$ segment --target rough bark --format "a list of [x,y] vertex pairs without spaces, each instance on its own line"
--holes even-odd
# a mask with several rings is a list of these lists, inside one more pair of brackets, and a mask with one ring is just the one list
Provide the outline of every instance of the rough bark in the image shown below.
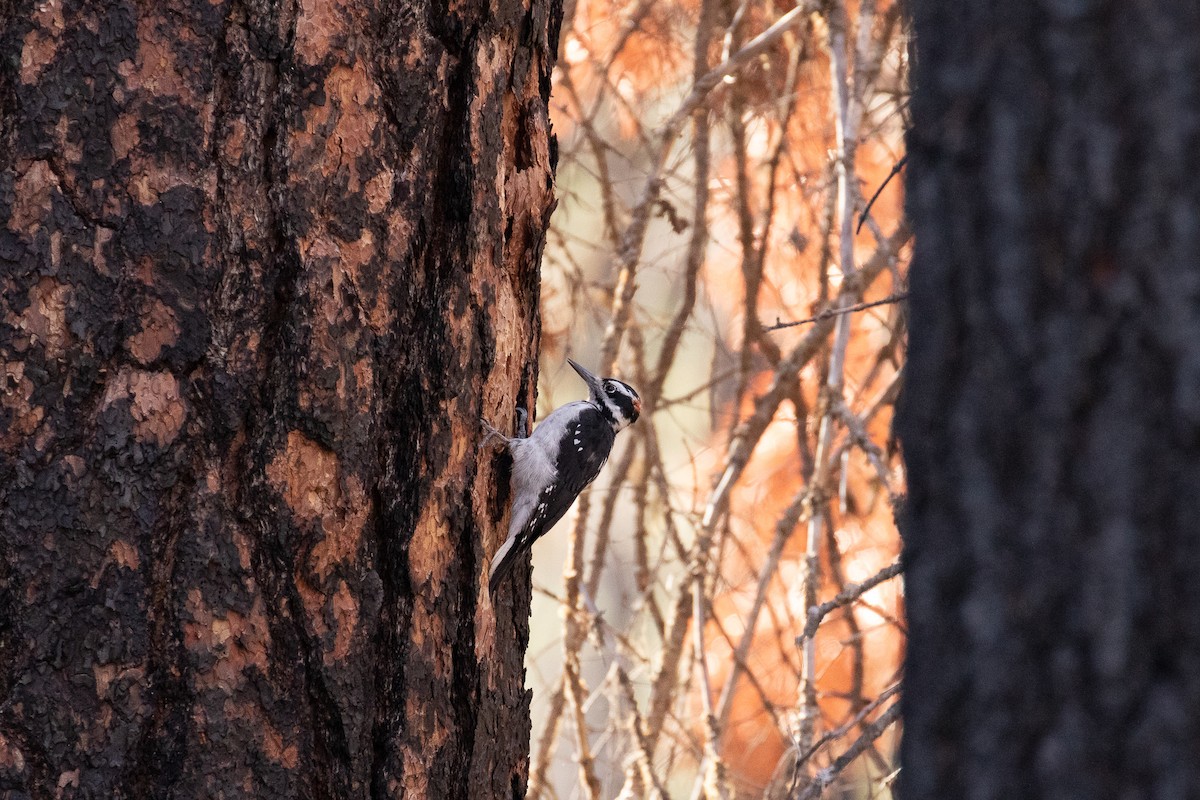
[[435,0],[182,0],[162,4],[112,0],[0,0],[0,742],[0,789],[6,797],[184,798],[523,797],[530,724],[522,661],[528,637],[528,592],[509,591],[494,615],[482,576],[504,529],[503,462],[476,450],[483,415],[505,428],[535,391],[539,260],[553,197],[554,152],[546,106],[562,7],[558,0],[439,3]]
[[1192,2],[1005,2],[917,0],[912,4],[916,45],[907,194],[917,244],[911,272],[911,335],[904,394],[897,424],[906,455],[910,494],[902,525],[910,635],[905,687],[901,785],[902,798],[1180,798],[1200,795],[1200,412],[1200,39],[1200,11]]

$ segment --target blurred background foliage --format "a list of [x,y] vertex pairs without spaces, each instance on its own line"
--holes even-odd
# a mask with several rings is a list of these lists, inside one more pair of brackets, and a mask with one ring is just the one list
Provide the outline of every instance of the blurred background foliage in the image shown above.
[[[567,0],[552,102],[559,147],[558,205],[544,259],[542,369],[538,416],[584,393],[564,356],[628,380],[643,393],[644,417],[622,437],[601,478],[535,551],[533,630],[528,662],[535,707],[530,797],[813,797],[826,790],[873,797],[890,795],[904,634],[894,506],[904,491],[904,475],[890,425],[904,361],[904,290],[910,248],[897,170],[903,167],[909,45],[899,5],[869,0],[783,5],[763,0]],[[774,328],[818,315],[815,322]]]

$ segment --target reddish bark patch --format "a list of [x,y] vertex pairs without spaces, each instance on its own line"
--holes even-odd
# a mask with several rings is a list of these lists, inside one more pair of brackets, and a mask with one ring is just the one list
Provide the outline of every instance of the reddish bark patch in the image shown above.
[[13,194],[15,200],[8,223],[8,229],[31,237],[51,212],[51,198],[54,191],[58,189],[58,182],[49,164],[44,160],[32,161],[21,176],[16,181]]
[[122,400],[128,400],[134,435],[144,441],[152,441],[161,447],[170,444],[180,432],[187,417],[186,401],[181,397],[178,380],[169,371],[152,372],[124,367],[106,388],[102,406],[108,407]]
[[44,67],[53,60],[58,50],[64,29],[63,4],[62,0],[50,0],[38,4],[34,13],[34,25],[24,38],[20,61],[21,65],[20,78],[21,82],[27,84],[36,84]]
[[138,116],[132,113],[120,115],[112,127],[110,139],[114,157],[118,160],[125,158],[136,148],[140,141],[140,135],[138,129]]
[[0,769],[7,771],[23,771],[25,767],[25,758],[20,748],[16,746],[6,737],[0,732]]
[[45,415],[45,408],[30,404],[34,389],[34,384],[25,374],[25,366],[23,362],[5,362],[0,369],[0,406],[8,423],[7,430],[0,438],[0,449],[9,452],[18,447],[23,438],[33,433],[41,422]]
[[253,668],[263,675],[268,674],[270,637],[267,620],[261,598],[256,598],[248,613],[244,614],[229,610],[222,613],[216,612],[206,604],[199,589],[191,589],[188,594],[186,605],[187,619],[183,626],[185,647],[194,652],[215,659],[211,669],[196,674],[194,681],[195,688],[202,690],[217,688],[230,695],[243,685],[248,678],[247,670]]
[[370,501],[360,481],[353,475],[340,475],[338,455],[298,432],[294,430],[288,434],[286,447],[266,468],[267,477],[281,494],[298,521],[318,525],[323,537],[312,549],[311,567],[322,580],[328,577],[334,564],[356,560],[364,528],[369,515]]
[[175,313],[164,303],[156,298],[149,298],[144,301],[141,316],[141,330],[127,341],[128,350],[135,359],[143,365],[148,365],[160,356],[165,349],[176,344],[180,331]]
[[21,353],[32,346],[44,348],[47,357],[61,359],[71,338],[67,322],[67,310],[71,301],[71,288],[51,277],[43,277],[28,290],[29,304],[21,315],[5,314],[5,321],[24,334],[23,341],[19,338],[14,344],[14,349]]

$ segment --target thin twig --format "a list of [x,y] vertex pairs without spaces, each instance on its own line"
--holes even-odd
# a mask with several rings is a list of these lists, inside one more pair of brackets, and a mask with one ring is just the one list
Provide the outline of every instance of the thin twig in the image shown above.
[[817,4],[814,0],[805,0],[783,15],[768,28],[745,44],[741,48],[694,83],[692,89],[666,126],[668,130],[679,125],[705,100],[709,93],[727,77],[748,64],[790,30],[815,11]]
[[906,164],[908,157],[907,153],[895,163],[891,170],[866,204],[860,215],[856,230],[856,234],[861,231],[862,226],[867,218],[872,207],[884,189]]
[[853,313],[884,305],[900,302],[908,298],[909,293],[905,291],[892,294],[879,300],[859,303],[851,306],[843,307],[829,307],[814,316],[799,320],[788,322],[777,321],[774,325],[763,329],[767,332],[818,322],[845,314]]
[[806,624],[801,636],[797,638],[797,645],[800,646],[814,637],[824,617],[834,610],[853,602],[878,585],[902,573],[902,564],[898,561],[880,570],[874,575],[857,584],[851,584],[833,598],[809,609]]
[[[887,467],[884,463],[882,450],[868,436],[864,422],[852,413],[844,401],[840,400],[836,403],[834,412],[847,428],[851,440],[866,456],[888,496],[890,502],[895,503],[899,496],[893,491]],[[845,449],[838,450],[839,456],[844,455]]]
[[902,684],[898,682],[893,684],[878,695],[874,700],[863,707],[849,720],[839,727],[824,734],[812,747],[809,751],[799,756],[796,760],[796,764],[802,764],[814,756],[825,746],[845,736],[874,712],[885,702],[900,691]]
[[863,733],[829,766],[819,771],[808,785],[797,795],[796,800],[815,800],[847,767],[873,744],[900,716],[900,704],[897,700],[882,715],[863,729]]

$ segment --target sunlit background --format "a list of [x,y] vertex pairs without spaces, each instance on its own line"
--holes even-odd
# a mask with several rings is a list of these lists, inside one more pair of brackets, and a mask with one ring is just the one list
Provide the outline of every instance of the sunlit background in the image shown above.
[[[586,393],[564,356],[631,382],[642,392],[646,414],[624,434],[598,483],[534,550],[534,608],[527,683],[534,693],[530,797],[797,797],[851,790],[856,797],[889,796],[894,770],[899,667],[904,641],[894,508],[905,481],[890,427],[904,356],[903,294],[909,250],[899,180],[887,180],[902,164],[908,43],[898,7],[886,1],[782,7],[769,2],[580,0],[567,4],[552,100],[559,150],[558,205],[544,258],[543,349],[538,416]],[[780,329],[775,326],[850,307],[859,309]]]

